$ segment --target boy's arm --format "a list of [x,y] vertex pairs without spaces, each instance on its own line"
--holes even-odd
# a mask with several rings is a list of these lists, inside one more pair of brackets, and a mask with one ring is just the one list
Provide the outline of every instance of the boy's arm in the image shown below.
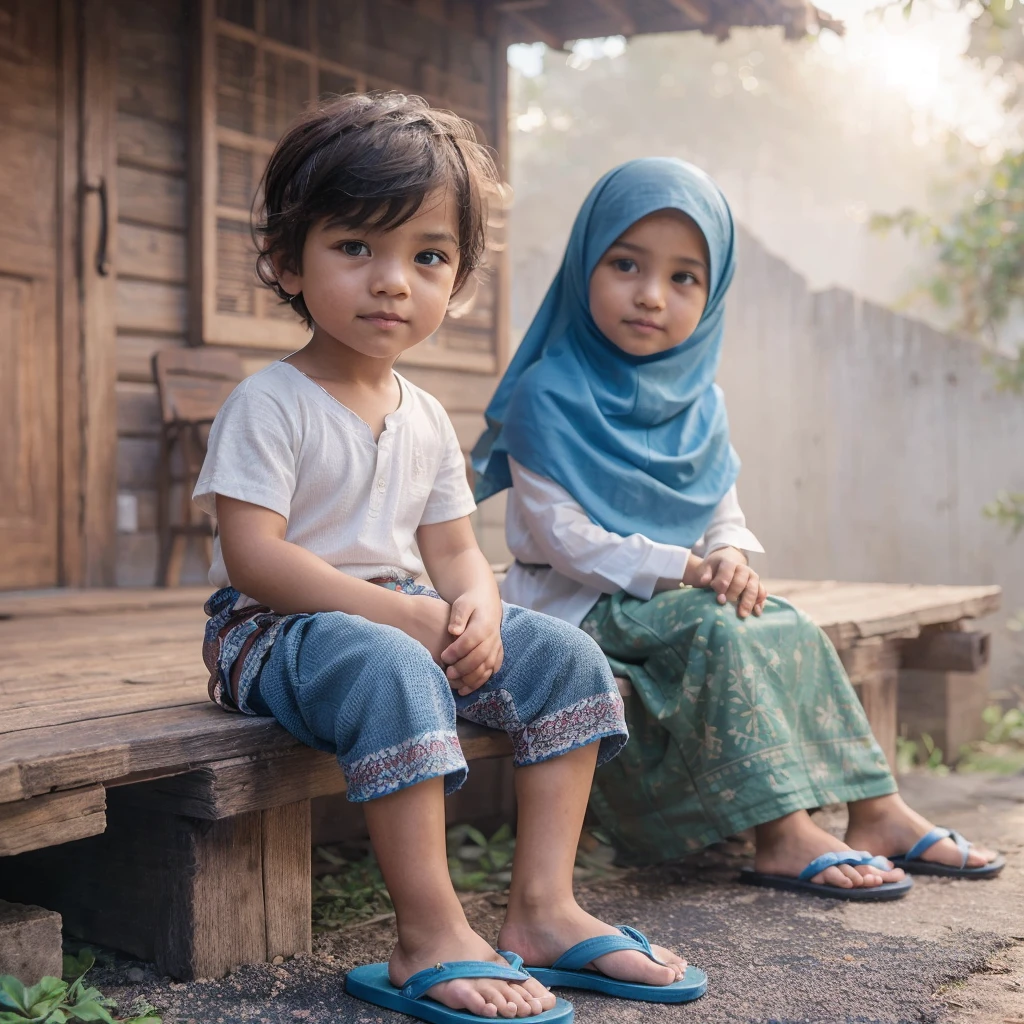
[[417,543],[432,584],[445,601],[451,604],[451,618],[448,629],[454,640],[441,654],[449,680],[461,695],[470,694],[501,668],[503,653],[500,634],[502,609],[498,588],[492,572],[478,545],[468,516],[446,522],[420,526],[417,532]]
[[441,652],[450,645],[448,604],[435,599],[405,595],[342,573],[311,552],[284,539],[288,520],[271,509],[217,494],[216,499],[219,537],[229,580],[236,589],[280,614],[338,611],[359,615],[370,620],[399,628],[427,647],[436,661],[441,665]]

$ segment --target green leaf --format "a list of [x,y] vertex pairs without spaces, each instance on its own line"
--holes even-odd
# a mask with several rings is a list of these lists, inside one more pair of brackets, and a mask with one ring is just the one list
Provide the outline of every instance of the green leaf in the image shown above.
[[21,981],[10,975],[0,976],[0,1008],[7,1010],[18,1010],[27,1012],[29,1005],[26,998],[26,989]]
[[68,1008],[70,1015],[70,1020],[84,1022],[102,1022],[102,1024],[116,1024],[113,1018],[105,1007],[96,999],[88,999]]
[[478,846],[485,848],[488,846],[488,841],[481,831],[471,826],[465,825],[465,833],[466,837]]
[[44,977],[37,984],[26,990],[25,997],[30,1016],[44,1018],[62,1002],[68,989],[67,983],[55,977]]
[[92,950],[88,948],[84,948],[76,955],[65,954],[63,958],[63,977],[70,982],[78,980],[95,965],[95,956]]
[[506,822],[497,830],[491,838],[490,843],[492,845],[500,843],[505,843],[514,839],[513,833],[510,825]]

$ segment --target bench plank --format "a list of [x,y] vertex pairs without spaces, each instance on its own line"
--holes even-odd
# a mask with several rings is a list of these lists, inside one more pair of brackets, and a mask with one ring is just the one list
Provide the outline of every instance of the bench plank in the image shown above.
[[[206,764],[186,773],[130,787],[122,796],[141,806],[161,806],[169,812],[205,820],[218,820],[235,815],[309,799],[343,793],[346,789],[345,779],[333,755],[302,746],[274,753],[239,757]],[[464,721],[458,721],[458,732],[461,746],[467,760],[508,756],[513,751],[507,734]]]
[[106,826],[105,809],[106,805],[105,790],[101,784],[49,794],[29,800],[0,804],[0,856],[10,856],[33,850],[65,843],[102,833]]

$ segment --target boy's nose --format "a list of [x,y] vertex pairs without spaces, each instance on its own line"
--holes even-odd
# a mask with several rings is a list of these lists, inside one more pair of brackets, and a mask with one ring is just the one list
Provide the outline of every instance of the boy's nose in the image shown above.
[[378,267],[376,273],[371,281],[371,290],[374,295],[407,296],[410,290],[407,276],[400,266],[384,264]]

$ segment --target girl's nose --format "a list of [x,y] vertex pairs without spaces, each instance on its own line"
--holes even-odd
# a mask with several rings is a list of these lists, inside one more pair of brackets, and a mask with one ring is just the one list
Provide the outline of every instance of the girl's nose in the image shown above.
[[648,309],[662,309],[665,304],[664,292],[660,282],[653,278],[649,278],[641,281],[635,297],[636,304]]

